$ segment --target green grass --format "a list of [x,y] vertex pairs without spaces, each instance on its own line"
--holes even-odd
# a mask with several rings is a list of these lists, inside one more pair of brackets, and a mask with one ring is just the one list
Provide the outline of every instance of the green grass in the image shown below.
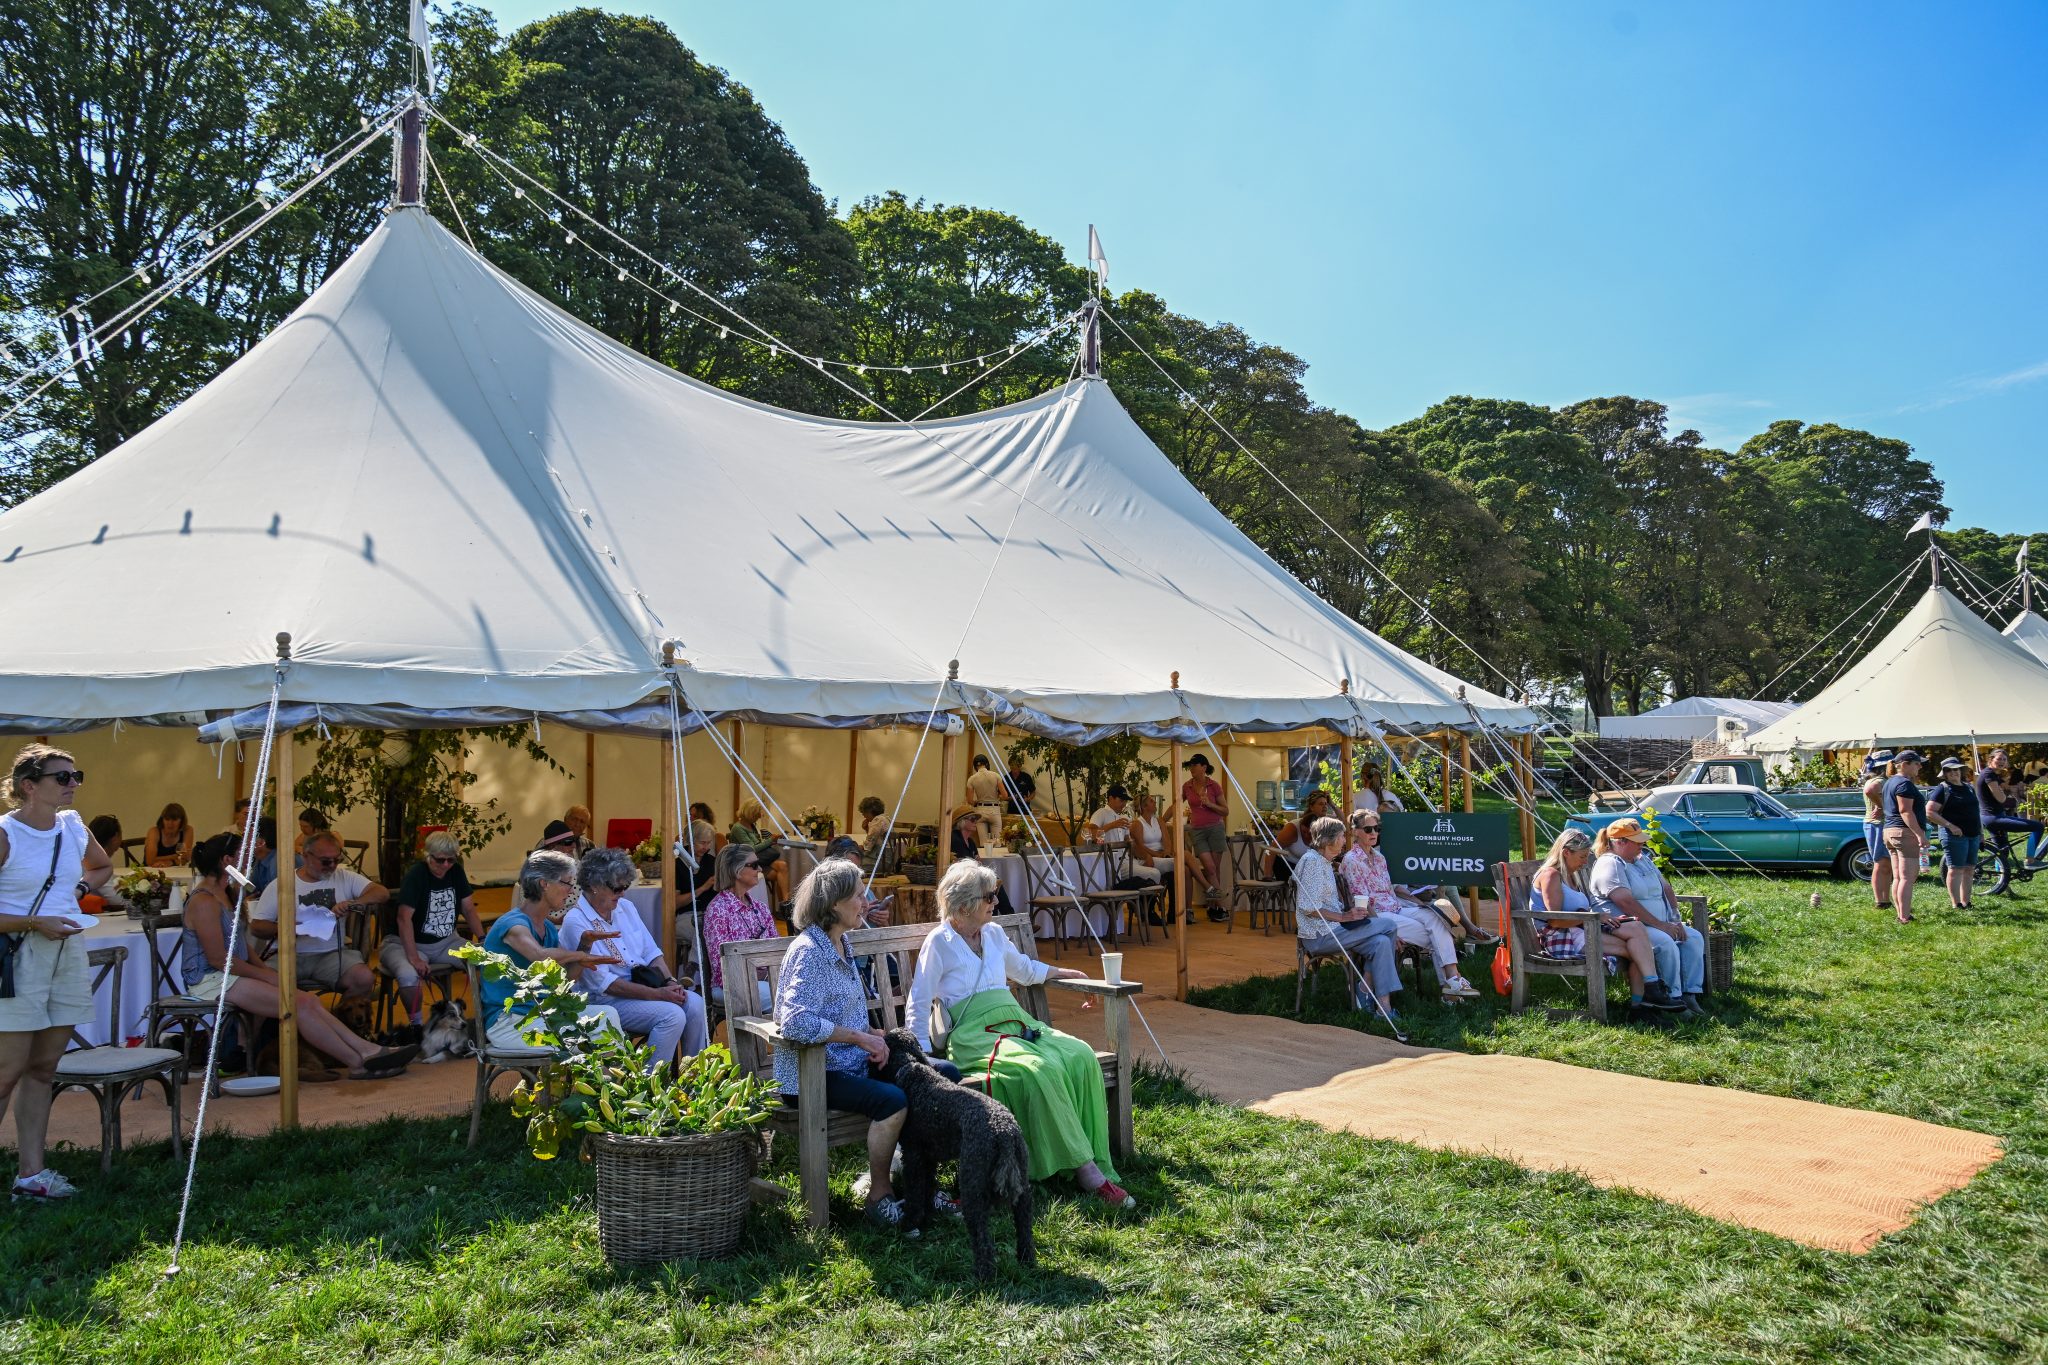
[[[137,1150],[104,1180],[82,1154],[64,1162],[87,1188],[69,1205],[0,1212],[0,1359],[31,1361],[662,1359],[821,1360],[1932,1361],[2048,1359],[2048,1014],[2033,969],[2044,948],[2043,916],[2025,901],[1895,932],[1836,883],[1800,879],[1772,889],[1741,883],[1753,914],[1738,957],[1743,983],[1717,1006],[1717,1022],[1667,1036],[1503,1016],[1494,1006],[1412,1010],[1418,1041],[1516,1053],[1874,1108],[2001,1134],[2010,1155],[1864,1257],[1816,1251],[1566,1176],[1358,1138],[1221,1107],[1156,1074],[1141,1089],[1139,1157],[1124,1171],[1144,1210],[1123,1222],[1062,1195],[1041,1200],[1039,1271],[1021,1274],[1002,1251],[998,1282],[978,1289],[957,1226],[910,1244],[856,1223],[841,1160],[835,1226],[811,1234],[790,1207],[756,1212],[737,1258],[648,1272],[612,1271],[598,1254],[588,1168],[528,1161],[509,1116],[495,1112],[479,1152],[464,1150],[462,1120],[411,1120],[261,1139],[208,1139],[183,1276],[162,1282],[178,1179],[159,1147]],[[1248,1011],[1291,1008],[1291,978],[1204,992],[1204,1003]],[[1332,979],[1310,1017],[1351,1025]]]

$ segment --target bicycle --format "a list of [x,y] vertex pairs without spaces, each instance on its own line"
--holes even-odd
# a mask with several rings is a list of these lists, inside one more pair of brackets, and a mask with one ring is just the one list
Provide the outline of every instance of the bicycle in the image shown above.
[[2013,895],[2013,882],[2030,882],[2036,874],[2013,850],[2010,831],[1991,830],[1986,832],[1973,878],[1973,885],[1992,895]]

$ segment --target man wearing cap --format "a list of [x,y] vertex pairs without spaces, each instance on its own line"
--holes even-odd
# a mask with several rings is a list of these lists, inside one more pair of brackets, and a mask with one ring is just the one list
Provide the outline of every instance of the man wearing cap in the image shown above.
[[1923,819],[1925,797],[1916,783],[1924,758],[1911,749],[1899,753],[1893,761],[1894,775],[1886,780],[1880,792],[1879,804],[1884,826],[1883,840],[1890,859],[1897,920],[1901,923],[1913,922],[1912,897],[1927,839]]
[[1596,856],[1587,885],[1594,907],[1605,917],[1633,919],[1643,925],[1656,962],[1657,974],[1687,1017],[1705,1014],[1699,1002],[1705,986],[1705,941],[1702,935],[1686,927],[1677,911],[1675,893],[1648,852],[1643,826],[1631,816],[1604,826],[1595,837]]
[[1221,860],[1227,850],[1225,822],[1227,811],[1223,789],[1210,775],[1210,762],[1204,754],[1198,753],[1184,762],[1183,767],[1190,775],[1181,790],[1189,848],[1203,870],[1211,921],[1227,920],[1230,914],[1221,908],[1220,875]]
[[1876,909],[1891,908],[1892,877],[1890,859],[1883,842],[1883,821],[1880,798],[1884,783],[1892,775],[1892,751],[1880,749],[1869,753],[1863,767],[1864,832],[1867,850],[1872,864],[1871,883]]
[[1959,757],[1950,757],[1941,762],[1941,780],[1928,792],[1925,810],[1928,820],[1942,831],[1945,881],[1953,909],[1970,909],[1975,868],[1982,843],[1982,822],[1970,764]]

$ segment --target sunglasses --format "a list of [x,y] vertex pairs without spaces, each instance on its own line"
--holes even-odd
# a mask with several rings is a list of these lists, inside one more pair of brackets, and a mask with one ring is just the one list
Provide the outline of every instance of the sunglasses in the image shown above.
[[426,861],[432,864],[442,865],[451,864],[457,860],[453,855],[436,855],[428,854]]
[[311,865],[331,869],[337,867],[342,859],[338,856],[309,856],[306,861]]
[[756,860],[750,860],[740,865],[740,870],[758,870],[762,865]]
[[62,770],[48,773],[37,771],[33,776],[33,780],[53,780],[66,787],[82,785],[86,777],[81,768],[72,770]]
[[1380,832],[1381,826],[1377,824],[1360,824],[1352,827],[1357,831],[1365,833],[1372,833],[1376,834]]
[[998,903],[1000,898],[999,893],[991,893],[980,897],[982,903]]

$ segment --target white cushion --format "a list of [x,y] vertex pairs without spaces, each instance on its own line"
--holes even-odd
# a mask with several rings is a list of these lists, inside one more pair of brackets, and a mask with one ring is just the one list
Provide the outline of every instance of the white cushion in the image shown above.
[[551,1060],[558,1055],[553,1048],[519,1047],[502,1047],[488,1044],[485,1049],[485,1057],[487,1061],[511,1064],[528,1064],[534,1062]]
[[162,1048],[101,1046],[65,1053],[57,1066],[58,1079],[85,1079],[113,1077],[133,1072],[154,1072],[172,1064],[183,1064],[182,1054],[173,1049]]

